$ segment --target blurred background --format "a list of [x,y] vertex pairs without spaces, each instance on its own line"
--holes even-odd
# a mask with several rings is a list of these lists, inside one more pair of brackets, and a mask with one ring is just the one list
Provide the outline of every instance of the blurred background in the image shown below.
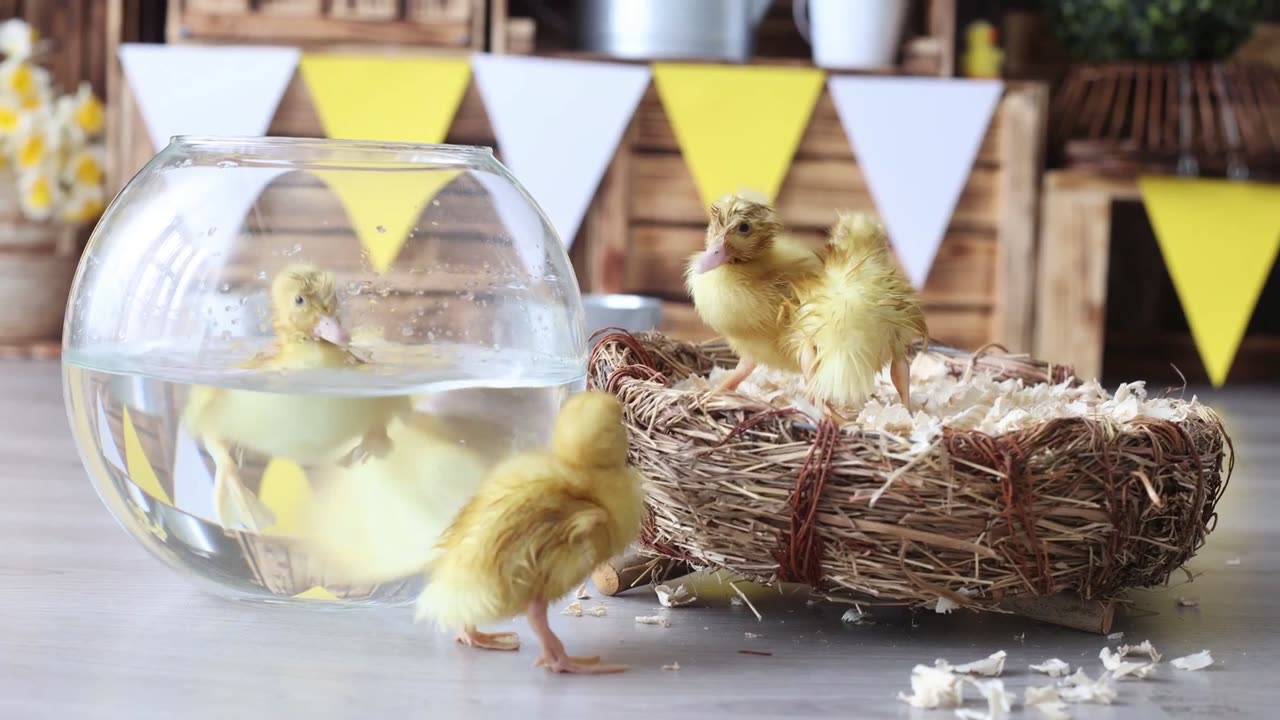
[[[1004,90],[922,289],[934,337],[970,351],[991,343],[1076,367],[1080,375],[1161,383],[1204,382],[1208,378],[1139,189],[1142,174],[1184,175],[1264,184],[1280,179],[1280,4],[1266,0],[1132,0],[877,0],[178,0],[0,0],[0,18],[24,18],[41,38],[33,58],[60,93],[90,92],[104,104],[102,197],[108,201],[155,152],[116,52],[122,44],[268,45],[378,53],[539,55],[636,63],[671,60],[738,65],[818,66],[835,75],[1003,78]],[[683,291],[682,264],[701,244],[704,207],[659,94],[647,89],[597,189],[571,248],[583,292],[649,296],[663,303],[659,328],[685,338],[708,337]],[[0,202],[0,345],[8,355],[55,355],[67,285],[94,218],[36,218],[13,198]],[[818,98],[776,199],[783,218],[799,236],[818,243],[837,209],[877,208],[830,96]],[[1230,371],[1230,383],[1280,381],[1280,283],[1272,266]],[[295,76],[278,106],[268,135],[324,136],[307,84]],[[468,88],[446,141],[500,146],[477,89]],[[31,183],[5,174],[0,192],[18,198]]]

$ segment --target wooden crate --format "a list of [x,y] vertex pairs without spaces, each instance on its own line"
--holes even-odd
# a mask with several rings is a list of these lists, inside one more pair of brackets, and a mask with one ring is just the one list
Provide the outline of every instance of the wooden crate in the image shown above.
[[368,43],[481,51],[485,46],[486,0],[169,0],[166,35],[169,43],[248,43],[293,45],[307,47]]
[[[1030,350],[1038,185],[1048,92],[1039,84],[1010,85],[998,108],[923,291],[931,333],[940,341],[972,349],[996,341],[1015,351]],[[674,335],[699,339],[709,335],[689,303],[683,286],[683,262],[703,245],[705,211],[655,91],[650,88],[597,195],[573,253],[584,291],[643,293],[666,299],[664,329]],[[840,209],[874,210],[873,202],[829,96],[823,92],[776,201],[781,217],[798,237],[818,244]]]

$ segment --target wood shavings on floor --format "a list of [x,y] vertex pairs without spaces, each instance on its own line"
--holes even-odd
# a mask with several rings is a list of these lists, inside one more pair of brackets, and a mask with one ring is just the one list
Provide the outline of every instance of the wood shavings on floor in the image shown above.
[[635,622],[639,624],[659,626],[665,628],[671,628],[671,623],[669,619],[663,616],[635,616]]
[[1194,671],[1203,669],[1213,664],[1213,659],[1209,650],[1205,649],[1197,653],[1182,657],[1177,658],[1171,661],[1171,665],[1177,669],[1188,671]]
[[654,588],[660,604],[664,607],[669,608],[679,607],[691,604],[698,599],[684,584],[676,586],[674,589],[667,585],[661,584]]
[[589,608],[585,608],[581,602],[574,601],[567,606],[562,610],[561,614],[576,617],[582,617],[585,615],[596,617],[603,617],[607,615],[607,607],[603,605],[599,605]]
[[[998,380],[980,371],[965,380],[952,377],[943,361],[928,355],[919,355],[912,365],[911,399],[915,412],[908,411],[901,403],[885,371],[877,379],[876,390],[854,418],[851,411],[842,412],[864,430],[884,432],[910,440],[913,451],[924,451],[941,435],[943,426],[957,430],[975,430],[995,435],[1031,427],[1050,419],[1073,417],[1105,417],[1124,425],[1144,417],[1173,420],[1185,419],[1188,407],[1170,399],[1148,397],[1144,382],[1123,383],[1111,394],[1095,380],[1073,385],[1027,384],[1019,379]],[[737,392],[780,408],[793,408],[815,420],[824,414],[804,396],[803,379],[797,374],[759,367],[739,387]],[[708,378],[690,377],[675,385],[676,389],[709,390],[730,371],[716,367]]]
[[678,662],[673,662],[673,663],[661,666],[663,671],[679,671],[681,668]]
[[1003,672],[1005,659],[1007,655],[1005,651],[1001,650],[984,659],[955,666],[951,666],[945,659],[935,659],[935,668],[947,670],[964,675],[973,674],[991,677],[998,676]]
[[1070,671],[1070,665],[1061,659],[1055,658],[1051,658],[1039,664],[1029,665],[1029,669],[1046,674],[1051,677],[1057,678],[1066,676]]

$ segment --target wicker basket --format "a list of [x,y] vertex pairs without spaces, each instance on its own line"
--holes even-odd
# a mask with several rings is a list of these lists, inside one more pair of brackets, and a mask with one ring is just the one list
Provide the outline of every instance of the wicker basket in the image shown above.
[[[679,380],[736,362],[724,343],[686,344],[655,334],[612,334],[601,338],[592,351],[590,381],[622,399],[630,432],[632,461],[650,480],[648,519],[641,540],[643,555],[682,561],[694,569],[722,569],[760,583],[800,582],[824,592],[874,604],[932,607],[943,601],[982,610],[1011,610],[1105,633],[1109,627],[1114,602],[1125,589],[1161,584],[1198,549],[1215,521],[1214,509],[1229,476],[1230,441],[1217,414],[1194,401],[1176,401],[1187,419],[1175,421],[1140,418],[1125,425],[1101,418],[1058,419],[998,436],[949,430],[927,450],[912,452],[905,440],[848,426],[838,428],[735,395],[712,396],[673,388]],[[1026,382],[1074,382],[1070,370],[1003,353],[971,354],[934,348],[955,378],[966,372],[985,372]]]

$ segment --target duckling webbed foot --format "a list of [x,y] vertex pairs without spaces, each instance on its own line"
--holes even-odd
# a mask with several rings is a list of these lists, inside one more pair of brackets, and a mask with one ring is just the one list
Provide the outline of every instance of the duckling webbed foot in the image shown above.
[[232,454],[219,438],[205,437],[203,442],[215,464],[214,483],[212,490],[215,518],[219,524],[226,528],[242,527],[249,532],[258,532],[275,524],[277,520],[273,511],[245,487]]
[[393,445],[385,426],[377,426],[364,435],[359,444],[339,459],[337,464],[342,467],[349,467],[355,464],[362,464],[372,458],[384,458],[391,450]]
[[542,645],[543,653],[534,663],[534,667],[542,667],[552,672],[583,674],[606,674],[624,672],[626,666],[603,664],[599,656],[582,657],[568,655],[562,643],[550,628],[546,615],[547,605],[545,601],[536,600],[530,603],[526,613],[531,627],[537,635]]
[[735,391],[746,378],[750,376],[756,367],[756,363],[745,359],[742,359],[731,373],[720,381],[716,386],[713,392],[718,393]]
[[514,651],[519,649],[520,643],[518,635],[512,632],[489,633],[482,632],[473,627],[466,627],[455,636],[458,643],[469,647],[484,649],[504,651]]
[[911,411],[911,406],[909,390],[910,374],[910,365],[908,361],[904,359],[896,359],[891,363],[890,370],[891,379],[900,396],[901,401],[908,411]]

